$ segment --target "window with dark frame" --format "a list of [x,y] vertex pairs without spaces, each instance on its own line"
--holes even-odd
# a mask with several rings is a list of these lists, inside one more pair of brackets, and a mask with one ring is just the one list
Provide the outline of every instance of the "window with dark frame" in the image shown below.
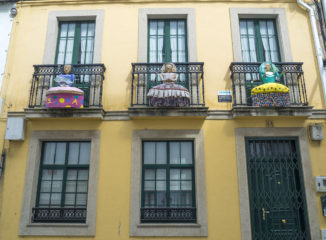
[[196,223],[196,205],[195,188],[194,149],[192,141],[143,141],[142,182],[142,196],[141,219],[141,223]]
[[88,186],[90,155],[91,142],[43,142],[37,194],[35,207],[33,210],[32,222],[59,222],[82,223],[86,222]]
[[241,40],[242,60],[245,62],[262,62],[266,61],[275,62],[281,62],[278,37],[275,20],[273,19],[240,19],[240,36]]

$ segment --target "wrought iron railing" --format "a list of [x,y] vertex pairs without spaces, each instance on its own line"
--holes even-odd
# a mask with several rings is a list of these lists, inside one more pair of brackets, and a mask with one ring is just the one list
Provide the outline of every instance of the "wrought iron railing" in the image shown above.
[[[102,107],[102,95],[105,66],[102,64],[79,64],[77,65],[72,65],[71,74],[75,74],[75,82],[73,86],[78,88],[84,91],[84,107]],[[34,65],[34,71],[30,93],[29,108],[44,107],[46,102],[46,93],[49,88],[55,85],[54,79],[58,75],[64,73],[64,65]]]
[[32,222],[39,223],[86,223],[87,208],[33,208],[32,211]]
[[[158,75],[163,71],[161,69],[164,63],[132,63],[132,71],[131,94],[131,106],[148,106],[149,104],[147,94],[150,88],[163,83]],[[190,94],[190,106],[205,106],[204,83],[204,73],[203,69],[204,63],[200,62],[191,62],[187,63],[175,63],[179,76],[176,83],[185,87],[189,90]]]
[[[230,66],[232,84],[233,96],[233,106],[252,106],[251,95],[251,90],[255,87],[264,83],[260,80],[259,71],[259,67],[262,63],[237,62],[233,62]],[[307,106],[308,104],[305,84],[304,75],[302,68],[303,63],[293,62],[286,62],[282,63],[274,63],[281,73],[283,71],[283,75],[277,80],[277,82],[287,86],[289,88],[290,102],[290,106]]]
[[164,223],[168,222],[175,223],[196,223],[197,216],[196,215],[196,208],[141,208],[141,222],[144,223]]

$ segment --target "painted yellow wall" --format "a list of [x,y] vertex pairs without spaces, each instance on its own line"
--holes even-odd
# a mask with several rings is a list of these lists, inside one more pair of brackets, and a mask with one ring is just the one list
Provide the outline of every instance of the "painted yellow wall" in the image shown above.
[[[184,7],[196,9],[196,25],[198,61],[205,61],[205,93],[207,106],[211,109],[231,109],[231,104],[217,103],[217,90],[231,89],[230,73],[228,68],[233,58],[229,11],[230,7],[240,7],[285,8],[287,18],[293,61],[304,62],[305,79],[309,104],[322,109],[322,94],[316,61],[314,57],[314,47],[307,13],[298,7],[294,1],[258,1],[217,1],[184,3],[180,2],[163,3],[125,2],[114,3],[110,1],[98,4],[85,4],[77,5],[71,4],[63,5],[58,3],[38,6],[17,4],[19,14],[14,19],[13,35],[10,47],[6,74],[2,92],[4,102],[2,117],[7,116],[7,111],[22,111],[27,105],[33,70],[32,64],[42,64],[49,11],[62,10],[105,9],[102,55],[102,61],[107,68],[103,93],[104,110],[128,110],[130,99],[131,63],[137,61],[138,35],[138,8],[180,8]],[[240,225],[237,167],[235,151],[235,127],[265,127],[266,118],[252,118],[237,120],[161,119],[154,120],[149,118],[129,121],[111,121],[67,119],[27,121],[26,140],[9,144],[5,173],[0,179],[0,240],[18,239],[18,230],[29,142],[30,132],[36,130],[88,130],[99,129],[101,133],[96,234],[96,239],[129,239],[129,215],[131,152],[131,141],[132,131],[138,129],[203,129],[204,136],[207,192],[208,234],[210,240],[222,239],[237,240],[241,238]],[[326,175],[326,141],[319,143],[309,143],[313,176]],[[326,120],[311,120],[284,118],[267,118],[274,120],[274,127],[306,127],[310,124],[317,122],[325,125]],[[326,229],[326,218],[322,216],[320,204],[320,194],[316,194],[320,226]],[[0,138],[5,129],[5,117],[0,122]],[[47,239],[44,237],[24,237],[28,239]],[[159,239],[181,239],[160,237]],[[153,239],[139,237],[134,239]],[[53,237],[53,240],[63,238]],[[4,141],[0,140],[0,146]]]
[[[129,239],[129,210],[131,155],[131,141],[132,131],[136,129],[202,129],[204,133],[205,159],[206,168],[208,223],[209,239],[223,239],[236,240],[240,239],[240,225],[237,168],[235,152],[236,147],[234,129],[238,127],[265,127],[265,119],[254,120],[225,121],[180,120],[173,119],[169,120],[140,120],[123,122],[119,121],[108,122],[80,120],[47,120],[33,121],[28,123],[26,140],[21,142],[11,142],[9,148],[7,159],[5,174],[0,182],[2,197],[0,221],[0,239],[18,239],[18,230],[22,198],[29,141],[29,132],[35,130],[89,130],[100,129],[101,135],[98,192],[97,219],[96,228],[96,239]],[[323,140],[319,145],[315,143],[310,143],[310,154],[312,162],[313,175],[326,175],[325,159],[321,156],[326,156],[326,144]],[[285,119],[281,120],[274,119],[274,127],[306,127],[307,123],[302,120]],[[319,220],[322,228],[326,228],[326,221],[321,212],[319,194],[315,194],[318,207]],[[162,238],[157,239],[179,239],[177,238]],[[34,236],[29,239],[36,239]]]

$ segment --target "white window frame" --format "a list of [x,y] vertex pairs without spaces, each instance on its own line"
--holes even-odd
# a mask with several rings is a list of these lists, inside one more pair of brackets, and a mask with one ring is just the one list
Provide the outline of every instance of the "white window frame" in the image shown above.
[[188,57],[188,62],[197,62],[196,32],[196,24],[195,9],[191,8],[140,8],[139,11],[139,22],[138,45],[138,62],[143,62],[143,63],[147,62],[148,40],[148,19],[186,19],[187,23],[187,35]]
[[292,62],[292,55],[290,41],[289,37],[286,17],[286,13],[285,9],[281,8],[230,8],[230,16],[232,36],[233,53],[234,61],[237,62],[242,62],[242,57],[241,44],[239,19],[275,19],[278,36],[281,58],[281,62]]
[[95,20],[95,27],[94,50],[93,63],[101,63],[102,41],[104,18],[104,10],[75,10],[73,11],[51,11],[49,14],[47,32],[46,38],[46,42],[43,59],[43,64],[54,64],[55,60],[57,44],[59,25],[60,21],[72,21]]
[[[29,149],[27,162],[23,197],[19,230],[19,235],[22,236],[95,236],[96,209],[97,197],[98,166],[99,164],[100,138],[100,131],[96,130],[92,130],[90,131],[32,131],[30,137]],[[41,159],[42,143],[45,141],[91,141],[91,151],[89,169],[88,196],[87,199],[87,215],[85,224],[63,223],[34,223],[31,221],[32,213],[32,208],[35,207],[40,164]]]
[[[166,236],[173,237],[198,236],[208,236],[207,225],[206,189],[205,159],[204,154],[204,138],[202,130],[133,130],[132,145],[131,181],[130,200],[130,236],[142,236],[151,237]],[[195,160],[194,166],[195,170],[195,179],[197,218],[197,223],[165,223],[161,224],[147,223],[141,223],[140,220],[142,172],[142,143],[145,139],[146,141],[169,140],[193,140],[194,144]]]

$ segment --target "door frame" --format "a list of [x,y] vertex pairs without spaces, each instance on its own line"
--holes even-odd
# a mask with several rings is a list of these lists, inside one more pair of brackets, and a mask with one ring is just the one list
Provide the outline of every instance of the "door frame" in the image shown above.
[[246,152],[245,143],[245,137],[297,137],[299,145],[299,151],[301,158],[301,162],[306,200],[307,206],[307,214],[311,239],[320,239],[320,234],[318,216],[316,202],[316,198],[314,190],[312,170],[311,166],[309,150],[309,143],[307,135],[306,128],[235,128],[236,143],[236,147],[239,191],[240,209],[241,235],[243,240],[252,240],[251,226],[250,215],[249,194],[247,172]]

